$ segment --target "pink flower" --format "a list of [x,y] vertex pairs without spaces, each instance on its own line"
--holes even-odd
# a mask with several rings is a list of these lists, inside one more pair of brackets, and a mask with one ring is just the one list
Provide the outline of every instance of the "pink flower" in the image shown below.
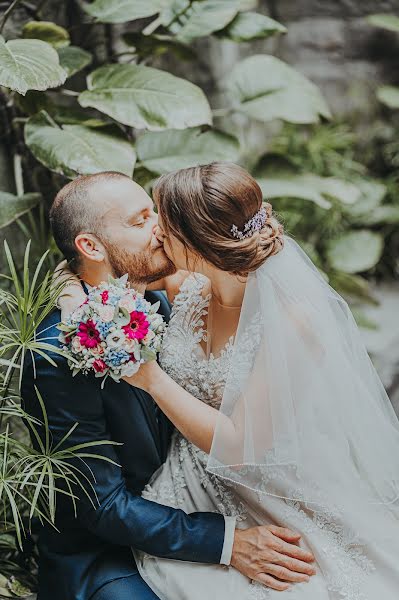
[[130,312],[130,323],[122,328],[126,334],[128,338],[133,339],[141,340],[147,335],[149,328],[149,323],[146,318],[146,315],[142,312],[136,311]]
[[93,369],[94,369],[96,373],[100,373],[104,372],[107,368],[107,366],[105,362],[101,359],[96,359],[93,363]]
[[79,337],[81,344],[87,348],[93,348],[100,343],[100,334],[96,327],[95,323],[90,319],[85,323],[80,323],[79,328],[77,335]]
[[109,292],[106,290],[101,293],[102,304],[103,303],[105,305],[109,298]]

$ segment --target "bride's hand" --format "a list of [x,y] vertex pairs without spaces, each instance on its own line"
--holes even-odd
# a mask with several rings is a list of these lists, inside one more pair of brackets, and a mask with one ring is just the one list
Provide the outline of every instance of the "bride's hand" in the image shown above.
[[73,311],[81,305],[86,300],[86,295],[82,287],[78,276],[72,272],[69,268],[66,260],[64,260],[55,269],[52,281],[52,285],[53,289],[63,284],[64,286],[57,300],[57,305],[61,311],[61,320],[65,321]]
[[167,376],[155,360],[153,360],[148,362],[141,365],[138,371],[135,375],[127,377],[123,377],[124,382],[125,381],[134,387],[137,387],[151,394],[151,391],[154,385],[158,384],[164,376]]

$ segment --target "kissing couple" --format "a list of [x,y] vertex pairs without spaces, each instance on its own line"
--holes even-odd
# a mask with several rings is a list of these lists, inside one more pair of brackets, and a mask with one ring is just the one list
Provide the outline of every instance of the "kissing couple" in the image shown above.
[[114,171],[76,178],[60,190],[49,213],[55,239],[67,262],[60,276],[69,279],[59,300],[60,307],[42,324],[37,336],[59,346],[57,325],[85,300],[88,290],[109,278],[128,275],[131,286],[153,302],[160,300],[160,311],[169,322],[158,361],[143,364],[136,374],[119,383],[108,379],[103,390],[95,376],[79,374],[73,378],[65,357],[52,353],[55,366],[39,355],[25,361],[22,390],[27,412],[40,419],[41,413],[34,386],[43,398],[54,445],[75,425],[67,444],[109,440],[118,444],[97,446],[103,460],[91,458],[74,463],[94,484],[96,502],[80,493],[76,518],[70,498],[61,494],[57,503],[56,528],[44,525],[39,536],[39,600],[264,600],[397,600],[399,585],[399,425],[392,406],[366,352],[350,310],[292,238],[287,236],[252,176],[235,164],[215,163],[181,170],[162,176],[153,187],[153,200],[131,179]]

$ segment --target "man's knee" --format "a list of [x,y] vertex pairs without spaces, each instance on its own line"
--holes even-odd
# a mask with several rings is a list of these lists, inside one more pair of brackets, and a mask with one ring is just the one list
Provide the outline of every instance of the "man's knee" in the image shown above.
[[106,584],[91,597],[90,600],[160,600],[142,578],[139,574],[135,574],[128,577],[117,579]]

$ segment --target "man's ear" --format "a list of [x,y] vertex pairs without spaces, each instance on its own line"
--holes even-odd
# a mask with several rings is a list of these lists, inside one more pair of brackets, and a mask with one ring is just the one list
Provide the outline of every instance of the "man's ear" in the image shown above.
[[78,251],[80,255],[83,259],[92,261],[97,262],[104,262],[106,258],[106,254],[104,246],[101,243],[94,235],[87,233],[83,233],[76,236],[75,241],[75,246]]

